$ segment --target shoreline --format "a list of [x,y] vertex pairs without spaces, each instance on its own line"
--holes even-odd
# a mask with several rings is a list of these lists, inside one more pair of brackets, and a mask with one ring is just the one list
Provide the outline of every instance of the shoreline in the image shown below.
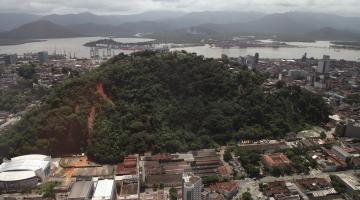
[[0,46],[12,46],[25,44],[29,43],[42,42],[47,41],[47,39],[34,39],[18,40],[14,40],[0,39]]

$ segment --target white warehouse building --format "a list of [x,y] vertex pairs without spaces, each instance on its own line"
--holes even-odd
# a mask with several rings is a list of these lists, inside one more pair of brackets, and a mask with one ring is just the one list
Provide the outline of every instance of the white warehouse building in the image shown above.
[[115,181],[113,180],[106,179],[104,180],[100,180],[95,183],[96,187],[95,185],[96,188],[93,195],[92,200],[115,200],[116,198],[116,188]]
[[48,175],[50,171],[50,163],[51,157],[44,155],[32,154],[34,155],[26,155],[12,158],[11,160],[4,160],[0,167],[0,191],[5,192],[18,192],[30,189],[36,187],[38,183],[44,180]]

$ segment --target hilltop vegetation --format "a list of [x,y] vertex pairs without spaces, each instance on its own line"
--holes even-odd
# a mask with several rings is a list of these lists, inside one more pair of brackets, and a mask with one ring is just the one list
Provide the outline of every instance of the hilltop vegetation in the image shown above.
[[320,97],[298,87],[288,87],[280,83],[272,90],[265,90],[262,86],[265,76],[255,71],[250,71],[236,64],[232,64],[237,73],[228,69],[227,60],[223,61],[208,59],[183,52],[160,54],[152,52],[140,52],[130,56],[118,55],[99,68],[79,78],[70,80],[51,92],[42,105],[29,113],[12,129],[0,138],[0,152],[7,157],[27,153],[41,153],[54,155],[70,153],[87,152],[90,157],[96,161],[110,163],[117,162],[129,153],[141,153],[146,151],[163,152],[187,151],[193,149],[212,147],[232,141],[243,139],[280,138],[290,131],[301,130],[305,125],[325,122],[330,110]]

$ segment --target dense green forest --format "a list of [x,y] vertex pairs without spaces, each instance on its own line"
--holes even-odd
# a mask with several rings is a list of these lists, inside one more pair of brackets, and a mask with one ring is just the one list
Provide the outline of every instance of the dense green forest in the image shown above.
[[160,54],[147,51],[129,55],[118,55],[100,67],[80,77],[69,80],[52,91],[45,99],[41,106],[31,111],[12,129],[0,138],[0,152],[5,156],[12,156],[27,153],[41,153],[54,155],[81,152],[85,152],[95,161],[111,163],[120,161],[128,153],[139,153],[147,151],[162,152],[184,151],[214,146],[244,139],[280,138],[290,131],[297,131],[310,124],[318,124],[326,121],[330,111],[321,97],[297,87],[288,87],[283,84],[277,84],[272,90],[262,87],[266,77],[258,72],[248,70],[244,67],[226,60],[209,59],[184,52]]

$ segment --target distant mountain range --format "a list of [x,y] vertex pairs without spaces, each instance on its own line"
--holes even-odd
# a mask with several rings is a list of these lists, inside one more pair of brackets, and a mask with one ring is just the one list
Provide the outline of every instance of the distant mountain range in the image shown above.
[[336,15],[314,13],[294,12],[289,12],[287,13],[266,15],[266,16],[243,23],[243,22],[236,23],[222,24],[213,24],[215,23],[204,25],[214,30],[226,32],[247,32],[261,34],[302,34],[306,33],[326,27],[330,27],[335,29],[344,30],[360,33],[360,18],[352,17],[344,17]]
[[29,14],[15,13],[0,13],[0,29],[4,31],[12,30],[13,29],[25,24],[39,20],[41,17],[41,16]]
[[21,26],[13,30],[0,33],[0,38],[3,39],[35,39],[56,38],[79,37],[84,36],[84,35],[74,32],[62,26],[53,23],[48,21],[41,20],[41,21],[32,22]]
[[149,21],[154,21],[175,18],[184,16],[185,14],[181,12],[161,11],[155,12],[147,12],[139,14],[123,15],[96,15],[92,13],[88,12],[81,13],[77,14],[73,14],[57,15],[58,14],[44,16],[28,14],[14,13],[0,13],[0,26],[2,30],[11,30],[25,24],[36,21],[40,20],[44,20],[52,22],[56,24],[65,26],[69,25],[86,24],[92,23],[102,25],[109,25],[116,26],[121,24],[130,22]]
[[273,37],[282,40],[317,40],[321,39],[328,40],[360,40],[360,17],[346,17],[329,14],[298,12],[292,12],[266,15],[262,13],[252,12],[224,12],[226,11],[185,13],[164,11],[150,12],[140,14],[126,15],[97,15],[90,13],[86,13],[63,15],[54,15],[42,16],[22,14],[0,14],[0,29],[6,30],[13,28],[12,30],[0,33],[0,38],[44,38],[67,37],[92,36],[131,36],[137,33],[146,33],[159,39],[166,38],[178,39],[178,37],[190,38],[200,40],[202,36],[206,37],[221,36],[253,35],[267,37]]
[[163,11],[158,11],[156,12],[147,12],[139,14],[123,15],[96,15],[89,12],[82,13],[78,14],[56,15],[49,15],[43,17],[40,19],[50,21],[57,24],[66,26],[67,25],[86,24],[91,23],[96,24],[117,26],[121,24],[126,23],[145,21],[155,21],[174,18],[180,17],[185,14],[181,12]]

